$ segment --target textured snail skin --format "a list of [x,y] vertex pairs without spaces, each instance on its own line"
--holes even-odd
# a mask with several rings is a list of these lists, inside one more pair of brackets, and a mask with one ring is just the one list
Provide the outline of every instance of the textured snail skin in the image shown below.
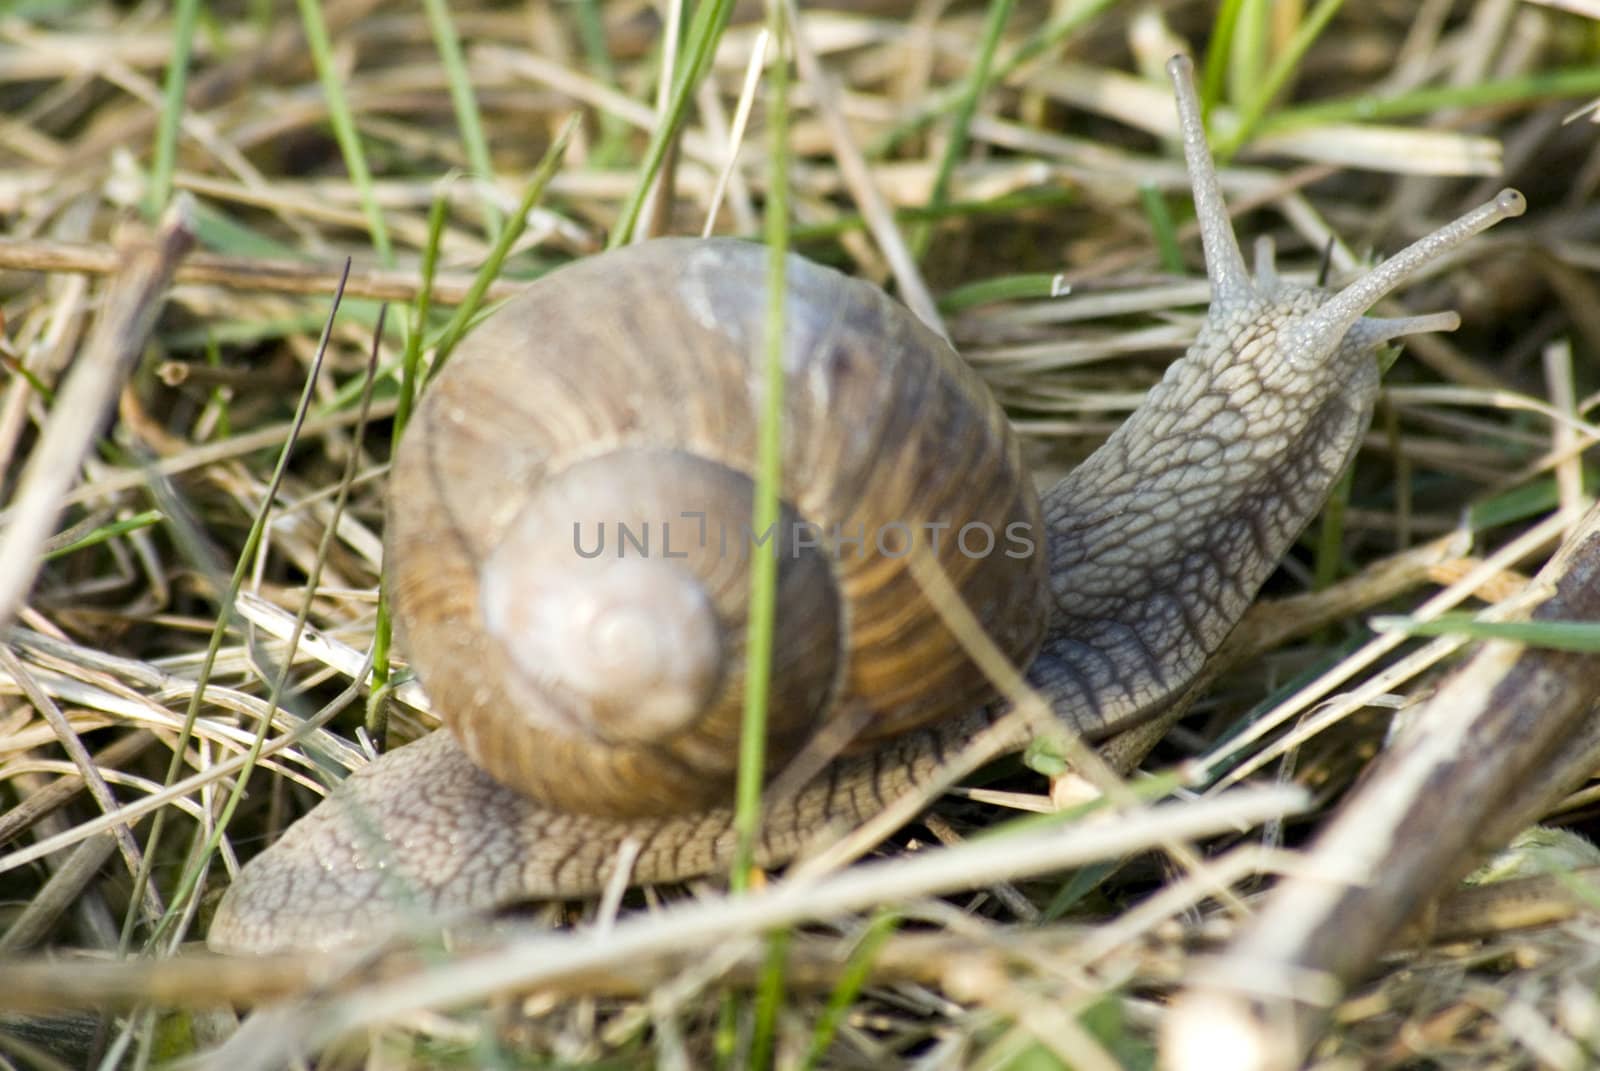
[[[1366,309],[1441,253],[1523,208],[1521,196],[1510,190],[1398,254],[1338,294],[1282,283],[1272,268],[1270,247],[1258,247],[1255,277],[1248,274],[1229,223],[1204,138],[1187,60],[1172,60],[1173,78],[1214,300],[1196,341],[1102,448],[1043,498],[1050,608],[1043,644],[1026,674],[1064,722],[1093,740],[1134,725],[1183,689],[1220,645],[1291,541],[1312,517],[1364,434],[1379,384],[1373,350],[1386,339],[1456,326],[1454,313],[1389,320],[1362,318]],[[361,769],[239,874],[218,909],[207,938],[216,950],[248,953],[324,947],[381,936],[396,926],[522,899],[579,897],[600,891],[626,838],[642,846],[630,878],[637,884],[681,880],[725,868],[734,844],[731,810],[717,805],[690,814],[607,817],[569,813],[505,787],[475,765],[449,733],[436,732]],[[875,750],[838,759],[804,787],[766,810],[757,862],[772,866],[792,857],[810,833],[827,823],[857,824],[931,776],[945,758],[998,718],[997,708],[982,707],[877,743]]]

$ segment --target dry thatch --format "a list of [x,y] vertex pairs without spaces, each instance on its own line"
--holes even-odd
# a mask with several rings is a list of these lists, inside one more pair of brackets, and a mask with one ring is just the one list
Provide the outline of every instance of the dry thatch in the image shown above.
[[[7,545],[32,549],[0,564],[0,613],[14,618],[0,658],[0,953],[92,949],[88,961],[0,963],[0,1058],[21,1066],[91,1066],[94,1051],[139,1064],[200,1051],[211,1066],[270,1066],[295,1038],[326,1042],[315,1066],[709,1065],[758,1063],[769,1045],[779,1066],[1148,1068],[1174,991],[1245,916],[1381,750],[1396,715],[1426,696],[1470,643],[1370,631],[1368,616],[1517,606],[1587,496],[1600,394],[1600,139],[1582,104],[1600,94],[1593,3],[1007,4],[982,91],[964,103],[996,5],[879,0],[804,11],[804,33],[834,91],[801,65],[783,161],[775,161],[760,92],[732,168],[731,137],[763,13],[739,4],[673,149],[653,176],[642,165],[664,67],[663,3],[230,3],[199,12],[187,68],[179,61],[191,7],[83,2],[17,5],[0,23],[0,296]],[[1243,236],[1272,235],[1284,272],[1342,277],[1511,183],[1531,207],[1397,299],[1409,310],[1459,309],[1462,330],[1407,341],[1340,507],[1313,527],[1234,638],[1213,682],[1145,766],[1199,797],[1251,780],[1272,814],[1275,780],[1310,790],[1308,813],[1219,837],[1185,806],[1074,856],[963,881],[890,867],[857,884],[847,870],[807,897],[654,918],[660,904],[725,895],[707,887],[635,897],[612,929],[617,904],[558,906],[503,931],[462,933],[447,953],[229,963],[187,950],[232,871],[365,757],[362,718],[379,587],[384,477],[409,311],[391,310],[367,407],[362,404],[380,301],[414,302],[425,249],[438,249],[434,321],[463,299],[557,133],[577,113],[571,145],[505,260],[498,289],[602,248],[642,189],[641,233],[758,234],[775,166],[788,173],[795,248],[881,283],[936,316],[1012,413],[1043,481],[1092,451],[1193,333],[1204,297],[1161,61],[1210,44],[1227,193]],[[1600,938],[1571,882],[1535,877],[1511,899],[1462,890],[1342,1002],[1310,1060],[1316,1067],[1586,1067],[1600,1041]],[[909,867],[1049,799],[1045,780],[1010,763],[946,798],[880,848]],[[199,248],[185,257],[142,240],[175,193],[186,195]],[[397,742],[433,724],[404,684],[374,699]],[[345,257],[355,264],[320,364],[318,340]],[[237,800],[239,755],[294,731],[292,743],[262,756]],[[1592,788],[1552,808],[1554,821],[1583,828]],[[451,96],[470,83],[481,136]],[[338,136],[347,114],[369,176]],[[240,1027],[228,1007],[274,1005]],[[308,415],[295,424],[295,396],[311,375]],[[1159,250],[1175,237],[1187,275]]]

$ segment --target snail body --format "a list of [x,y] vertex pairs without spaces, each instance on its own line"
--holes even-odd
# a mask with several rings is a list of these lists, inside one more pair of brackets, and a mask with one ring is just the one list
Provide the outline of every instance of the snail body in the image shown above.
[[[406,921],[525,898],[586,896],[601,888],[624,840],[638,843],[634,882],[678,881],[725,866],[734,845],[730,800],[742,689],[741,647],[759,375],[765,252],[737,242],[661,239],[565,268],[537,282],[473,332],[432,387],[396,457],[386,538],[399,639],[452,733],[434,733],[363,768],[240,873],[219,907],[207,939],[223,951],[265,951],[342,943]],[[818,825],[861,820],[920,782],[997,716],[989,685],[932,609],[908,570],[907,553],[926,548],[992,638],[1068,726],[1094,740],[1139,722],[1187,685],[1220,644],[1358,447],[1379,385],[1373,350],[1388,338],[1455,327],[1454,313],[1381,321],[1361,314],[1431,259],[1524,207],[1513,190],[1420,240],[1337,294],[1280,281],[1265,247],[1248,273],[1220,197],[1185,60],[1173,60],[1172,71],[1214,300],[1197,340],[1091,459],[1038,500],[1001,410],[949,346],[874,288],[791,256],[785,318],[784,518],[758,551],[780,555],[769,772],[782,769],[817,731],[849,741],[840,759],[766,810],[757,861],[770,866],[791,857]],[[614,545],[591,556],[609,523]],[[654,524],[654,556],[637,541]]]

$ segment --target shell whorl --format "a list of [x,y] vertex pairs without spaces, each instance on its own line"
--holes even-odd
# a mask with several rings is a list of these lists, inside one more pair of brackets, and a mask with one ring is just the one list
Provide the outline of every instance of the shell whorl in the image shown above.
[[842,719],[860,747],[983,703],[991,688],[927,604],[905,560],[913,541],[932,552],[992,636],[1020,664],[1031,658],[1046,625],[1043,536],[1036,493],[1024,474],[1015,437],[986,389],[946,344],[874,287],[792,256],[786,317],[783,516],[772,534],[749,531],[760,378],[765,251],[740,241],[663,239],[587,260],[543,278],[477,328],[427,393],[395,460],[388,535],[398,637],[434,703],[470,753],[496,778],[559,808],[616,815],[686,811],[726,797],[736,769],[749,556],[776,552],[781,565],[768,749],[775,771],[826,721]]

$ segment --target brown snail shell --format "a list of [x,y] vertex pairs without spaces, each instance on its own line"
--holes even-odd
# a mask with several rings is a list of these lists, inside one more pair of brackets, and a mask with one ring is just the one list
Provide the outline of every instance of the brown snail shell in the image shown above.
[[397,636],[432,699],[470,754],[497,779],[561,809],[622,816],[690,810],[727,797],[734,778],[742,704],[748,566],[753,553],[778,553],[780,631],[772,671],[768,768],[779,769],[824,724],[843,718],[857,748],[973,708],[992,697],[991,687],[929,605],[908,569],[913,541],[931,551],[999,647],[1020,665],[1032,659],[1048,620],[1039,504],[1008,422],[986,388],[942,339],[875,287],[792,255],[788,264],[782,467],[783,518],[767,543],[752,538],[753,476],[762,387],[765,250],[737,240],[661,239],[591,258],[540,279],[476,329],[429,389],[395,458],[387,534]]

